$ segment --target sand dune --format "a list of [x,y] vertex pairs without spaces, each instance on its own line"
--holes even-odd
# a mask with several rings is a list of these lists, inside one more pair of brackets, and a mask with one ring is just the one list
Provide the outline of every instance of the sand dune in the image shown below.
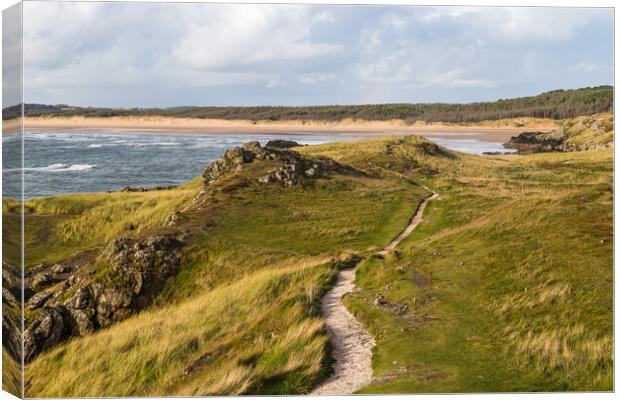
[[[401,120],[377,121],[344,120],[336,122],[306,121],[262,121],[180,118],[156,116],[84,117],[73,117],[25,117],[24,125],[26,130],[109,130],[151,132],[163,133],[206,134],[220,133],[225,134],[262,133],[277,133],[348,134],[367,133],[371,135],[400,134],[420,134],[450,137],[466,137],[479,140],[505,141],[514,135],[529,129],[553,129],[557,123],[552,120],[525,118],[482,122],[477,124],[454,124],[417,122],[413,125]],[[6,129],[15,125],[13,120],[3,121],[3,128]]]

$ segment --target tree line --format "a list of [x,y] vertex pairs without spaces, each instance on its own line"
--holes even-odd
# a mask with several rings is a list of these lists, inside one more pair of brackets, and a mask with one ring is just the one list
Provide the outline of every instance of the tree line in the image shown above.
[[[223,107],[217,106],[199,107],[145,108],[110,108],[74,107],[62,104],[58,105],[24,104],[24,115],[29,116],[74,116],[97,117],[130,116],[158,116],[215,119],[223,119],[266,120],[337,121],[349,118],[356,120],[383,120],[400,119],[412,123],[416,121],[460,123],[523,117],[532,117],[560,119],[611,111],[613,106],[613,86],[599,86],[570,90],[556,90],[533,96],[510,99],[502,99],[491,102],[480,102],[464,104],[438,103],[413,103],[350,105],[300,106],[257,106],[243,107],[237,106]],[[21,105],[3,109],[3,119],[17,118],[20,114]]]

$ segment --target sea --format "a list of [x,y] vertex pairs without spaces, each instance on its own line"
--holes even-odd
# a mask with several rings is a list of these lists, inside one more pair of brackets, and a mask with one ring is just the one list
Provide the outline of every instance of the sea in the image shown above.
[[[25,132],[23,141],[24,151],[24,193],[27,198],[73,193],[115,191],[127,186],[144,187],[178,185],[200,175],[203,169],[226,150],[246,142],[255,140],[263,144],[274,139],[286,139],[309,145],[337,141],[358,140],[369,136],[350,134],[345,135],[281,134],[239,134],[219,133],[198,135],[108,132],[104,131],[96,132],[51,132]],[[20,165],[21,141],[19,135],[6,135],[2,141],[3,165],[3,196],[20,197]],[[480,141],[472,139],[433,139],[438,144],[454,150],[477,154],[506,151],[501,143]]]

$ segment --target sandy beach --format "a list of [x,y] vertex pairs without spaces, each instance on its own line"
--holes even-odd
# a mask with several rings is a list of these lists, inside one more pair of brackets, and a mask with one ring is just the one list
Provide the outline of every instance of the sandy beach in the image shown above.
[[[143,117],[129,116],[127,117],[26,117],[24,122],[25,130],[30,131],[44,130],[53,131],[96,131],[107,130],[114,131],[167,134],[242,134],[246,133],[311,134],[345,135],[349,134],[388,135],[402,135],[413,134],[450,139],[469,139],[498,142],[505,142],[512,136],[529,129],[550,130],[555,127],[555,122],[550,120],[527,118],[511,120],[486,121],[478,124],[464,125],[418,122],[411,125],[401,120],[377,121],[344,120],[337,122],[302,121],[260,121],[184,118],[149,116]],[[3,121],[3,130],[16,125],[12,120]]]

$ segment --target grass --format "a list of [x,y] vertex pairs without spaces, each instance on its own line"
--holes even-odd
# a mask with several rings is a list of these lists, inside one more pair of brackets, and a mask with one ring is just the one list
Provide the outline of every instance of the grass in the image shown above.
[[80,251],[101,245],[118,236],[137,236],[161,227],[172,212],[193,198],[200,191],[201,180],[197,178],[177,188],[170,190],[143,192],[122,192],[75,194],[31,199],[25,202],[25,247],[27,251],[25,255],[25,268],[43,262],[54,263]]
[[[378,341],[373,356],[374,384],[362,389],[362,393],[474,392],[505,391],[611,390],[613,386],[612,285],[612,150],[565,154],[543,154],[523,157],[467,158],[456,170],[441,172],[428,183],[441,194],[442,199],[428,205],[424,221],[412,235],[400,245],[397,252],[383,259],[370,258],[359,269],[355,283],[363,289],[346,299],[346,304],[369,328]],[[389,302],[409,304],[410,314],[402,318],[372,304],[377,293],[382,293]],[[430,287],[417,287],[412,277],[415,271],[430,280]]]
[[591,116],[585,116],[572,119],[565,121],[563,125],[563,130],[569,137],[566,142],[577,146],[587,144],[605,144],[613,142],[614,133],[613,130],[613,113],[602,113]]
[[167,302],[188,298],[197,291],[208,290],[224,282],[228,282],[255,271],[265,265],[286,265],[294,260],[303,264],[311,260],[321,260],[347,252],[365,252],[378,248],[406,226],[408,217],[412,214],[421,196],[425,191],[406,182],[396,181],[387,183],[382,180],[338,177],[334,179],[318,182],[311,187],[287,189],[280,187],[266,187],[257,185],[235,193],[233,198],[210,199],[210,203],[217,201],[217,208],[209,207],[183,216],[189,221],[207,221],[207,227],[202,227],[189,242],[185,251],[186,257],[182,270],[175,280],[166,287],[161,300]]
[[3,209],[2,238],[2,255],[3,261],[16,266],[21,265],[21,228],[22,224],[21,215],[21,205],[19,201],[9,198],[3,198],[2,201]]
[[[345,298],[345,303],[377,339],[372,358],[374,379],[361,393],[474,392],[493,391],[612,390],[612,151],[485,157],[452,153],[415,136],[300,147],[304,154],[329,156],[366,172],[358,175],[338,175],[291,188],[258,185],[256,178],[266,166],[255,162],[240,172],[224,177],[213,189],[199,195],[199,180],[172,191],[76,195],[30,201],[26,229],[30,238],[30,262],[51,262],[88,248],[98,248],[117,235],[138,235],[168,232],[184,237],[183,260],[179,275],[171,279],[151,307],[125,321],[87,337],[77,338],[42,354],[26,367],[26,395],[40,397],[307,393],[330,372],[330,348],[318,309],[319,300],[332,284],[338,269],[351,264],[352,255],[364,255],[355,280],[360,290]],[[372,256],[403,229],[423,196],[429,193],[418,184],[426,184],[442,195],[426,207],[424,219],[413,234],[383,258]],[[397,315],[372,303],[379,292],[390,302],[408,305],[408,314]],[[176,215],[175,227],[161,226],[170,213]]]
[[[326,346],[327,342],[317,310],[318,301],[338,268],[338,263],[332,262],[319,265],[298,267],[295,263],[285,268],[267,269],[200,295],[180,305],[163,307],[155,311],[140,314],[109,329],[72,342],[47,353],[27,367],[28,393],[47,396],[109,396],[241,394],[251,390],[263,393],[306,392],[320,376],[327,358]],[[196,366],[192,372],[186,372],[193,362]]]
[[13,359],[7,351],[3,347],[2,352],[2,390],[7,392],[17,397],[21,397],[21,384],[22,380],[21,377],[22,373],[20,363]]
[[[26,367],[27,391],[28,396],[133,396],[142,395],[275,394],[308,393],[331,369],[329,344],[318,310],[319,300],[332,283],[336,273],[353,254],[371,252],[386,244],[402,229],[427,191],[402,178],[365,175],[336,175],[328,179],[315,180],[293,188],[258,184],[256,178],[262,166],[256,162],[240,172],[223,178],[210,191],[189,199],[158,215],[157,222],[176,210],[177,224],[171,228],[154,227],[144,231],[151,233],[168,231],[184,237],[183,261],[180,273],[170,280],[152,306],[133,318],[90,336],[76,339],[38,357]],[[67,199],[45,199],[33,206],[49,215],[77,215],[80,220],[88,213],[111,207],[116,210],[130,201],[144,201],[140,198],[119,198],[117,202],[97,201],[96,195],[88,195],[93,205],[80,209],[81,197],[67,197],[77,210],[68,212],[61,207]],[[115,221],[100,230],[96,244],[115,234],[125,221]],[[77,224],[76,238],[89,237],[91,227],[87,224]],[[185,373],[186,368],[198,364],[192,372]],[[35,254],[49,252],[41,247]],[[60,221],[54,225],[58,233]]]

